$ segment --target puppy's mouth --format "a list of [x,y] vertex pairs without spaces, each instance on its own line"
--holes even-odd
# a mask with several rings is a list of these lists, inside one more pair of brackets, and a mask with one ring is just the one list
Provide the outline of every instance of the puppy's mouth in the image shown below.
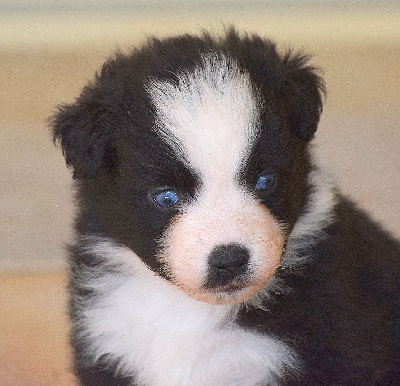
[[206,285],[203,286],[202,290],[195,294],[190,294],[196,299],[205,302],[218,305],[227,304],[234,304],[243,303],[258,293],[264,286],[266,282],[255,281],[253,277],[249,274],[242,275],[229,282],[212,286]]
[[244,284],[233,284],[229,285],[226,285],[214,288],[212,290],[208,290],[209,296],[207,301],[214,304],[234,304],[241,303],[247,300],[253,296],[253,291],[249,291],[249,286]]
[[239,281],[237,280],[233,282],[227,284],[216,286],[215,286],[211,288],[206,287],[206,290],[216,295],[220,294],[233,295],[237,294],[239,292],[243,291],[247,289],[249,285],[249,281],[247,280],[243,280]]
[[220,285],[215,285],[211,287],[205,285],[196,288],[185,286],[183,283],[173,280],[174,284],[178,286],[181,290],[194,299],[200,301],[215,305],[241,304],[247,301],[258,293],[267,283],[267,279],[261,280],[254,280],[246,277],[241,280],[235,280],[229,283],[225,283]]
[[222,286],[215,287],[204,292],[204,298],[201,300],[213,304],[219,305],[224,304],[237,304],[242,303],[246,301],[255,295],[260,289],[259,285],[240,283],[233,283]]

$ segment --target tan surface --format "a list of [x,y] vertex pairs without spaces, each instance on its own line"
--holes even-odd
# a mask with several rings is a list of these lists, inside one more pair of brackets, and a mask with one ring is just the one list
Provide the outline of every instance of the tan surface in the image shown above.
[[67,341],[66,295],[65,290],[66,277],[63,273],[52,272],[48,273],[22,274],[0,274],[0,302],[1,306],[0,319],[0,385],[9,386],[65,386],[74,384],[72,375],[69,370],[69,351]]
[[[334,16],[278,13],[270,14],[258,11],[226,17],[201,13],[182,18],[172,14],[122,17],[111,20],[106,17],[99,22],[92,19],[87,27],[82,20],[29,20],[25,18],[0,20],[0,162],[2,169],[0,176],[0,271],[59,268],[63,266],[63,243],[69,238],[72,213],[70,176],[58,151],[52,147],[44,121],[56,104],[72,100],[115,45],[126,46],[142,39],[147,32],[162,34],[185,30],[199,30],[199,26],[235,21],[244,28],[254,30],[296,47],[302,46],[315,54],[313,62],[324,68],[329,93],[317,140],[321,157],[332,170],[340,185],[395,233],[400,236],[399,172],[400,160],[400,85],[399,66],[400,60],[399,13],[356,14],[346,13]],[[33,386],[70,384],[67,337],[65,275],[59,272],[23,274],[15,273],[0,274],[0,385]]]

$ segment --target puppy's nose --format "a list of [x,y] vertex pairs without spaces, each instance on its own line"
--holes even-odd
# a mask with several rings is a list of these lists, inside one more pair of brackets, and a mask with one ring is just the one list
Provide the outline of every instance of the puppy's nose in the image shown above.
[[211,287],[222,286],[227,284],[240,275],[245,273],[247,269],[250,256],[246,247],[233,243],[231,244],[220,245],[215,247],[209,256],[209,273],[207,283],[207,287]]

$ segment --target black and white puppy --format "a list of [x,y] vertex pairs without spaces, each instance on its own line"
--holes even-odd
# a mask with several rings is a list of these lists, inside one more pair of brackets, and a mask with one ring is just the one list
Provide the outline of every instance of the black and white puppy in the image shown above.
[[119,54],[105,63],[101,72],[73,104],[61,107],[52,122],[55,141],[60,143],[68,165],[73,168],[77,192],[76,243],[69,249],[72,334],[76,375],[82,385],[201,386],[310,385],[400,385],[400,245],[335,189],[310,157],[310,142],[318,126],[325,84],[302,53],[279,54],[273,43],[256,36],[240,36],[232,29],[223,38],[185,36],[162,40],[150,39],[146,45],[128,55]]

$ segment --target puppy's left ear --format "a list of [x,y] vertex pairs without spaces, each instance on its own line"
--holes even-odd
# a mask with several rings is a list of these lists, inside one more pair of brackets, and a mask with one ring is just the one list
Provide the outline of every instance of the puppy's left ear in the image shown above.
[[293,131],[298,137],[307,142],[311,140],[316,132],[323,106],[323,98],[326,93],[324,80],[320,77],[316,68],[308,65],[309,56],[300,54],[293,55],[290,51],[282,60],[284,68],[285,86],[284,86],[288,109],[289,123]]
[[107,167],[112,161],[111,157],[113,153],[111,148],[113,133],[113,126],[109,122],[107,110],[101,100],[95,96],[91,88],[87,87],[75,103],[59,107],[58,112],[50,119],[50,123],[53,133],[53,141],[61,146],[64,155],[68,166],[73,168],[73,172],[74,178],[85,177],[94,177],[99,170]]

